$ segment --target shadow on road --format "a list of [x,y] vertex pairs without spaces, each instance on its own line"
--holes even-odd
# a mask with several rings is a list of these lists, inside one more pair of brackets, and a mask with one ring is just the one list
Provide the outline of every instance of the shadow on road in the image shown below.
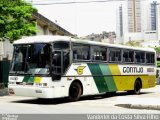
[[[41,99],[39,98],[37,99],[22,100],[16,101],[11,101],[14,103],[18,103],[31,104],[46,105],[53,105],[62,104],[71,103],[68,98],[63,98],[47,99]],[[105,99],[118,96],[125,96],[132,95],[126,92],[119,92],[117,93],[112,93],[114,94],[109,93],[101,95],[97,95],[87,96],[81,97],[79,101],[93,100],[104,99]],[[147,94],[153,93],[151,92],[141,92],[140,95]]]

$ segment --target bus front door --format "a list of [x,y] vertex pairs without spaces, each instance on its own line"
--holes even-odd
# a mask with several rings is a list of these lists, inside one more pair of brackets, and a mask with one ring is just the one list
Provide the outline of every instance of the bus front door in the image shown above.
[[62,73],[63,75],[63,51],[54,51],[52,59],[52,65],[51,72],[52,80],[60,80],[61,78]]
[[65,51],[61,50],[63,51],[54,51],[53,55],[52,64],[52,68],[51,73],[53,81],[54,80],[60,80],[62,75],[63,75],[65,71],[69,65],[69,51]]

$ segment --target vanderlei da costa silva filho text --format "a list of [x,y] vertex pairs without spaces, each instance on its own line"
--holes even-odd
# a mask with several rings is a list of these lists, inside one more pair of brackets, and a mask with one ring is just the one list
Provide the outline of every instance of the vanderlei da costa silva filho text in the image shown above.
[[126,120],[124,119],[135,120],[159,120],[160,119],[160,115],[154,114],[87,114],[87,119],[90,120],[117,120],[115,119],[120,120],[124,120],[122,119]]

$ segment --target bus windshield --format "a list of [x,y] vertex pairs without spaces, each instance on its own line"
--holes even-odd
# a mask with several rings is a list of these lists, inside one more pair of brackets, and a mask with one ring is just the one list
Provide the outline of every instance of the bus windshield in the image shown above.
[[49,74],[50,57],[51,53],[51,49],[50,44],[41,43],[37,43],[35,44],[19,45],[15,45],[14,48],[13,60],[12,61],[10,73],[29,74]]

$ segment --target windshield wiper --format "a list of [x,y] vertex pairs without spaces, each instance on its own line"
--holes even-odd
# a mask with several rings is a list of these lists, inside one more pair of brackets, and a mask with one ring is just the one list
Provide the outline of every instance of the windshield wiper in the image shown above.
[[10,71],[9,74],[20,75],[18,74],[23,74],[25,72],[19,71]]
[[28,71],[23,74],[30,75],[35,75],[29,71]]
[[16,71],[9,71],[9,74],[16,74]]

